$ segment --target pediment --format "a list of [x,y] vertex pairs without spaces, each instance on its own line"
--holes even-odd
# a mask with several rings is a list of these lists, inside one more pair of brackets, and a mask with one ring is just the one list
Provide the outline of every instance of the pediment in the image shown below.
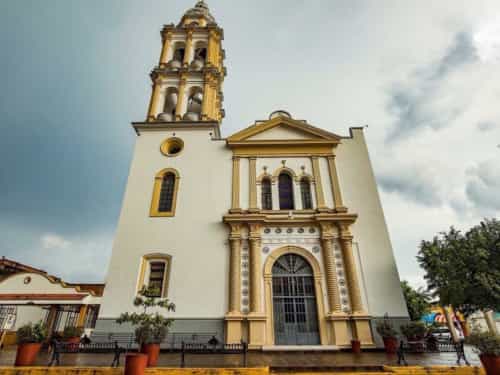
[[324,142],[333,144],[340,143],[341,137],[337,135],[311,125],[304,122],[285,117],[280,116],[263,122],[258,122],[230,136],[227,140],[229,144],[244,142],[254,143],[274,141],[286,142],[287,141],[294,142],[301,141]]

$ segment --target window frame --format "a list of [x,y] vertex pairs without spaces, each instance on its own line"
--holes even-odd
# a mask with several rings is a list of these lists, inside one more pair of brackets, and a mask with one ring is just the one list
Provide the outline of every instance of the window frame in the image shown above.
[[[273,210],[273,194],[272,189],[273,191],[273,186],[271,178],[266,176],[267,177],[262,178],[261,183],[260,181],[261,209],[264,210]],[[266,191],[266,196],[268,195],[269,197],[270,208],[266,207],[265,208],[264,201],[265,203],[265,198],[264,193],[265,195],[264,189],[264,185],[266,184],[270,185],[269,186],[269,192],[267,193]]]
[[[299,188],[300,192],[302,209],[305,210],[309,210],[314,209],[314,205],[312,193],[312,184],[310,178],[306,177],[301,177],[299,181]],[[308,189],[308,193],[309,207],[305,207],[305,195],[306,195],[303,188],[306,184]]]
[[157,263],[161,262],[165,264],[164,274],[160,296],[154,298],[166,298],[168,294],[168,291],[170,275],[172,258],[170,255],[162,253],[153,253],[151,254],[146,254],[141,257],[140,269],[136,293],[138,293],[144,286],[148,287],[149,283],[150,271],[151,263]]
[[[151,205],[150,210],[150,217],[171,217],[175,216],[177,198],[180,181],[180,176],[177,170],[170,168],[166,168],[156,174],[154,182]],[[164,176],[169,173],[172,173],[175,177],[174,181],[174,185],[172,199],[172,203],[170,211],[159,211],[160,199],[161,192]]]

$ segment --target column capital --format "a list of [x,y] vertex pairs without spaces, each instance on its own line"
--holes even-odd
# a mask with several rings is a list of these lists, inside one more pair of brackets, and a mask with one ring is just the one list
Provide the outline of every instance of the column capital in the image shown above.
[[249,233],[249,238],[252,239],[259,240],[261,239],[261,235],[260,230],[262,225],[259,223],[248,223]]
[[333,225],[330,223],[324,222],[320,222],[321,235],[321,239],[330,239],[334,238],[333,231]]
[[231,223],[227,224],[230,226],[231,231],[229,239],[232,240],[241,240],[241,224],[239,223]]

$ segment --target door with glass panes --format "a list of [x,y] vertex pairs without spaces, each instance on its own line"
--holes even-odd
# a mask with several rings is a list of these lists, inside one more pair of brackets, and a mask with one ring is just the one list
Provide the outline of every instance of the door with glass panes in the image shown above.
[[272,268],[273,302],[275,345],[313,345],[320,344],[320,339],[318,327],[318,320],[313,271],[307,260],[300,256],[295,254],[285,254],[276,260]]

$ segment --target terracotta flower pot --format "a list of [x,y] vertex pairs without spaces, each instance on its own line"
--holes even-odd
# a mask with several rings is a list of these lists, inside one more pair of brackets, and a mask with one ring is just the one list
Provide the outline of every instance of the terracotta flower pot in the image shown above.
[[398,342],[397,338],[393,337],[384,337],[383,340],[386,353],[390,354],[394,354],[397,352]]
[[479,356],[487,375],[500,375],[500,356],[486,355],[481,355]]
[[148,357],[146,354],[140,353],[131,353],[126,355],[125,365],[125,369],[124,374],[127,375],[143,375],[145,372],[145,368],[147,367]]
[[41,343],[24,343],[18,345],[15,363],[15,366],[30,366],[34,363],[42,345]]
[[360,354],[361,352],[361,344],[359,340],[351,340],[352,353],[353,352],[355,354]]
[[159,357],[160,351],[160,344],[142,344],[141,349],[141,353],[146,354],[148,357],[147,367],[153,367],[157,365]]
[[79,347],[80,341],[80,337],[71,337],[64,339],[64,341],[67,345],[67,349],[72,352],[77,352]]

